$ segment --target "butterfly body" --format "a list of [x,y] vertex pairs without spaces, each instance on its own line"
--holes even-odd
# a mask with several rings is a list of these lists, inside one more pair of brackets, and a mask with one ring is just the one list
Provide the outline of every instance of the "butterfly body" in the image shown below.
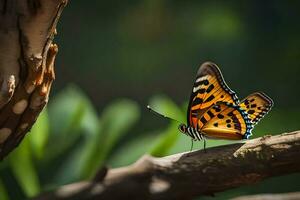
[[204,139],[204,134],[200,132],[195,128],[190,126],[186,126],[185,124],[180,124],[179,127],[178,127],[181,132],[192,138],[193,142],[194,141],[200,140],[199,141]]
[[248,139],[254,126],[260,119],[266,115],[273,105],[272,99],[262,92],[257,92],[250,95],[240,102],[234,91],[229,88],[225,82],[220,70],[214,63],[206,62],[200,66],[192,91],[187,112],[187,125],[183,124],[179,125],[179,130],[190,137],[194,140],[202,140],[206,138],[211,138],[235,140]]

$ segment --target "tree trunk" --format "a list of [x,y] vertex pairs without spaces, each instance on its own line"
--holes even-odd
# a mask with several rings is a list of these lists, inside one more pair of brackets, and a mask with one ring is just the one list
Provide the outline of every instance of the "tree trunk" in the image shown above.
[[80,182],[64,186],[52,192],[42,194],[35,200],[44,200],[57,199],[61,200],[74,199],[88,200],[95,199],[106,199],[115,200],[120,199],[143,200],[173,200],[190,199],[202,195],[213,195],[214,193],[250,184],[254,184],[267,178],[291,173],[300,172],[300,161],[299,157],[300,147],[300,131],[274,136],[265,136],[260,138],[249,140],[244,143],[239,143],[211,148],[207,149],[207,152],[200,150],[192,152],[178,154],[160,158],[156,158],[149,156],[145,156],[132,165],[125,167],[110,170],[104,169],[100,170],[96,179],[89,182]]
[[0,96],[0,161],[19,144],[35,122],[39,114],[47,102],[52,82],[54,79],[54,62],[58,49],[57,45],[52,43],[54,35],[56,34],[56,25],[61,13],[68,0],[0,0]]

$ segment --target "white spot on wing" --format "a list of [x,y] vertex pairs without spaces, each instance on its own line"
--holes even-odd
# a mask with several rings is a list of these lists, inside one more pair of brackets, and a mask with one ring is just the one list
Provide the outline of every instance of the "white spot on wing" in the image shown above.
[[195,82],[197,83],[204,80],[208,79],[210,77],[207,75],[205,76],[199,77],[198,80],[197,78]]
[[201,85],[197,87],[193,87],[193,91],[194,93],[200,89]]

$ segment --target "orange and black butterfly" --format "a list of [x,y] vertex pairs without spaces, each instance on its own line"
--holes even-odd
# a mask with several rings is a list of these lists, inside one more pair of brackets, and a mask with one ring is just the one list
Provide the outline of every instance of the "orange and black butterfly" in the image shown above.
[[227,85],[224,80],[220,70],[215,63],[207,62],[202,64],[198,70],[196,80],[193,86],[192,92],[189,103],[187,114],[187,125],[183,124],[179,125],[179,130],[188,135],[194,140],[201,140],[206,138],[213,138],[237,140],[244,139],[248,139],[255,124],[266,115],[273,105],[272,99],[262,92],[257,92],[250,95],[240,102],[234,91],[231,90]]
[[187,112],[187,124],[180,124],[179,129],[181,132],[189,136],[194,140],[205,140],[205,138],[213,138],[234,140],[247,139],[251,136],[251,132],[257,122],[266,115],[273,105],[272,99],[262,92],[257,92],[250,95],[240,102],[234,91],[231,90],[227,85],[224,80],[220,70],[215,63],[207,62],[201,65],[197,73],[197,76],[192,91]]

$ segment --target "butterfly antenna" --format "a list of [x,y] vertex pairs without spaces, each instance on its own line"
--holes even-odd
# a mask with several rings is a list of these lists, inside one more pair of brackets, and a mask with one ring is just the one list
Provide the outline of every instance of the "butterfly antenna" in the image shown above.
[[151,108],[150,105],[147,105],[148,110],[153,113],[159,116],[163,117],[167,119],[173,120],[179,123],[181,123],[181,122],[175,119],[171,118],[156,111]]

